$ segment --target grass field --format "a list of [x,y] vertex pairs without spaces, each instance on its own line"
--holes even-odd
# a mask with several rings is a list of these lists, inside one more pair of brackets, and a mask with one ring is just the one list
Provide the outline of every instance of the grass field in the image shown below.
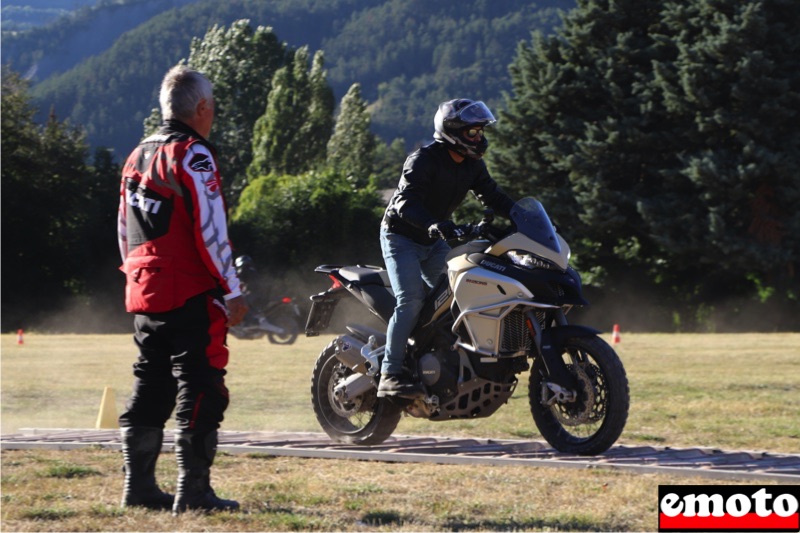
[[[622,342],[616,346],[628,373],[631,392],[630,418],[619,443],[683,446],[700,446],[780,452],[798,452],[800,444],[800,334],[673,335],[667,334],[622,334]],[[93,428],[105,386],[114,389],[116,410],[120,413],[131,390],[131,368],[136,352],[130,335],[46,335],[26,334],[23,345],[17,345],[15,335],[2,335],[2,434],[13,433],[24,427],[51,428]],[[227,380],[232,399],[222,429],[251,430],[321,431],[310,407],[310,375],[315,358],[332,337],[301,338],[291,346],[271,345],[266,339],[247,341],[231,339],[231,358]],[[491,418],[450,422],[434,422],[404,417],[398,428],[397,433],[510,438],[539,438],[528,410],[527,376],[523,376],[512,400]]]
[[[90,449],[71,452],[41,451],[3,451],[2,456],[2,531],[311,531],[570,530],[655,531],[658,484],[709,483],[705,480],[603,471],[569,471],[548,469],[415,465],[247,456],[220,456],[212,474],[220,495],[241,499],[244,511],[208,516],[190,514],[176,519],[167,514],[137,510],[121,511],[117,506],[122,484],[119,453],[106,450]],[[707,447],[796,453],[800,448],[800,334],[668,335],[623,333],[618,349],[627,370],[631,389],[631,413],[620,443]],[[118,413],[129,393],[135,350],[129,335],[91,336],[26,334],[24,345],[17,345],[15,335],[0,336],[2,351],[2,433],[7,434],[26,428],[93,428],[104,387],[113,387]],[[320,431],[310,407],[310,373],[315,358],[330,337],[302,338],[289,347],[270,345],[266,340],[240,341],[232,338],[228,382],[232,399],[222,430],[269,430]],[[401,421],[397,433],[529,439],[540,439],[528,413],[526,376],[508,405],[490,419],[434,423],[407,417]],[[174,489],[175,461],[168,454],[159,464],[159,476],[167,490]]]

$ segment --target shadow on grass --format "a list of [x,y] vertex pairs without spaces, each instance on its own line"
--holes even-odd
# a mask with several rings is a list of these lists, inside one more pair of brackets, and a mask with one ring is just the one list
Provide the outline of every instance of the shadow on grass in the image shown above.
[[593,523],[588,517],[551,517],[549,518],[534,518],[517,520],[513,519],[499,520],[448,520],[441,527],[448,531],[529,531],[533,530],[556,531],[612,531],[620,529],[604,524]]
[[[440,523],[426,524],[431,527],[445,531],[461,532],[466,531],[528,531],[532,530],[573,531],[607,531],[620,530],[618,526],[593,522],[589,517],[575,516],[564,516],[562,517],[553,517],[522,519],[482,520],[458,519],[451,519]],[[409,521],[396,512],[386,511],[366,513],[359,522],[359,525],[370,527],[400,526]]]
[[402,517],[398,513],[387,511],[380,511],[376,512],[366,513],[360,522],[363,525],[370,527],[377,527],[389,525],[402,525],[403,521]]

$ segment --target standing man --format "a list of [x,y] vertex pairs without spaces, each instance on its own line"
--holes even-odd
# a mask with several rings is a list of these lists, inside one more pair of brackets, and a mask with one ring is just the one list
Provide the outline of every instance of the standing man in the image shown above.
[[[229,352],[225,343],[227,327],[237,324],[247,311],[233,264],[233,255],[227,232],[226,208],[214,149],[208,141],[214,117],[214,102],[211,82],[199,72],[177,65],[164,76],[160,92],[160,105],[164,123],[157,133],[147,138],[131,153],[123,167],[118,218],[118,236],[126,282],[125,300],[127,312],[134,313],[134,340],[139,349],[138,361],[133,365],[135,379],[132,395],[120,419],[125,478],[122,505],[162,509],[171,507],[176,514],[189,509],[220,510],[238,509],[238,501],[219,499],[210,485],[210,470],[216,451],[218,429],[229,401],[224,379]],[[175,448],[179,471],[175,497],[161,491],[155,481],[155,467],[162,445],[164,425],[177,405]]]
[[466,99],[455,99],[440,104],[434,119],[434,142],[412,153],[405,162],[399,184],[387,207],[381,226],[380,236],[382,252],[397,303],[388,325],[386,350],[381,369],[378,397],[394,396],[412,398],[422,394],[422,388],[403,367],[407,342],[422,308],[425,295],[425,285],[432,288],[444,272],[446,255],[451,250],[445,241],[461,236],[450,217],[471,190],[484,205],[491,207],[499,214],[507,218],[514,203],[497,185],[491,177],[482,158],[488,146],[483,129],[497,121],[483,102]]

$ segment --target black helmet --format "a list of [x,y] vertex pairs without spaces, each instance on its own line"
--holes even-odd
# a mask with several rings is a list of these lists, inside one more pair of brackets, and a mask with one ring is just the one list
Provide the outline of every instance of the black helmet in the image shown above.
[[434,119],[434,125],[435,129],[434,138],[437,142],[448,144],[454,151],[474,159],[481,159],[488,146],[488,141],[484,135],[478,135],[472,139],[464,133],[469,129],[475,127],[482,128],[494,124],[496,119],[486,105],[481,101],[475,101],[467,99],[455,99],[440,104]]
[[235,269],[238,275],[240,275],[244,272],[256,272],[255,264],[253,260],[250,256],[246,255],[241,255],[236,258],[234,262]]

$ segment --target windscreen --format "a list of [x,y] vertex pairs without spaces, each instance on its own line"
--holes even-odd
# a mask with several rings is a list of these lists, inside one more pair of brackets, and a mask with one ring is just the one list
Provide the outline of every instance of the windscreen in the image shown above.
[[515,204],[511,211],[511,219],[515,224],[518,232],[548,248],[560,254],[561,247],[554,227],[540,202],[533,198],[528,197],[520,200]]

